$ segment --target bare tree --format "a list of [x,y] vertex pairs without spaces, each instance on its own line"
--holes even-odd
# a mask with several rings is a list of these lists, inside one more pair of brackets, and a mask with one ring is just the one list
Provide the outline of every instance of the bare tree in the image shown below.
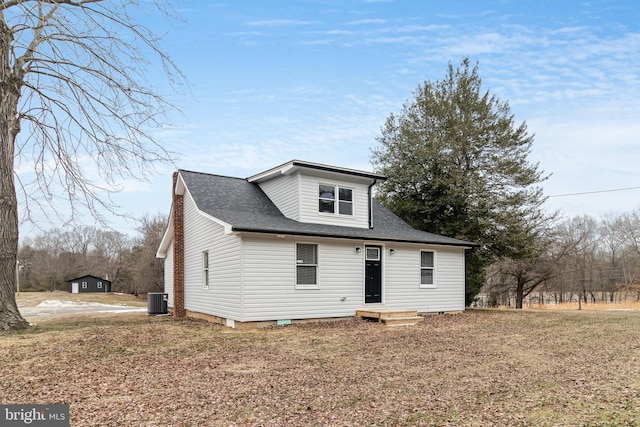
[[[150,129],[163,126],[172,107],[164,96],[159,95],[161,88],[147,79],[151,58],[162,66],[169,83],[181,83],[183,78],[168,56],[160,49],[159,40],[149,29],[135,22],[135,15],[147,12],[138,8],[150,4],[133,0],[106,1],[98,0],[0,0],[0,222],[0,330],[23,328],[27,326],[17,309],[14,295],[16,258],[18,249],[18,193],[22,202],[24,220],[32,220],[36,210],[43,210],[64,223],[74,222],[82,209],[88,209],[97,220],[106,223],[105,213],[118,211],[109,195],[119,190],[122,178],[145,179],[156,163],[171,162],[171,156],[153,137]],[[153,9],[168,17],[172,16],[171,0],[156,0]],[[13,171],[18,166],[34,170],[31,176],[19,178]]]
[[567,248],[560,240],[554,223],[555,215],[542,218],[535,226],[536,236],[535,243],[530,245],[527,253],[517,258],[513,257],[506,257],[490,266],[488,270],[488,280],[485,289],[489,292],[499,296],[506,293],[509,297],[513,294],[515,298],[515,309],[522,309],[524,299],[540,286],[558,275],[557,264],[567,255]]
[[54,290],[73,270],[75,262],[68,252],[63,249],[64,232],[59,229],[53,229],[25,241],[19,251],[19,264],[22,270],[21,283],[22,290]]
[[[54,228],[22,242],[19,253],[19,263],[21,270],[22,289],[41,290],[67,289],[67,282],[72,278],[90,274],[118,281],[117,272],[131,267],[127,265],[132,242],[130,237],[116,231],[104,230],[89,226],[82,227],[71,227],[66,231]],[[92,236],[88,241],[87,236]]]
[[608,302],[614,302],[616,292],[624,288],[627,290],[627,283],[628,272],[635,270],[634,265],[637,258],[633,254],[626,246],[624,227],[624,221],[620,215],[608,214],[601,221],[599,231],[601,251],[606,273],[603,278],[603,293],[608,292]]
[[624,243],[625,251],[623,255],[623,272],[625,293],[628,294],[634,290],[636,293],[636,299],[640,301],[640,208],[637,208],[631,212],[622,214],[618,218],[618,232],[621,238]]
[[168,219],[165,215],[159,214],[154,217],[146,216],[141,219],[138,229],[140,236],[132,252],[134,260],[133,265],[133,273],[134,293],[145,293],[162,291],[164,288],[164,277],[163,262],[155,256],[166,228]]

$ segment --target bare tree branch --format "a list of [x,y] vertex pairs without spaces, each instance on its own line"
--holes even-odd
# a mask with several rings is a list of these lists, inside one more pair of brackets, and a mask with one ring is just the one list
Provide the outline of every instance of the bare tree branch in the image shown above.
[[[169,113],[176,110],[156,82],[151,80],[149,70],[158,66],[162,69],[167,87],[175,92],[186,79],[160,45],[161,39],[146,27],[136,22],[135,14],[143,12],[142,5],[168,17],[174,17],[173,2],[168,0],[141,3],[136,0],[103,1],[99,0],[2,0],[0,6],[0,216],[4,224],[0,236],[0,304],[9,299],[14,281],[12,271],[16,261],[18,229],[18,193],[23,221],[33,221],[40,212],[61,223],[74,223],[82,212],[88,212],[105,226],[108,213],[124,214],[111,196],[121,190],[123,179],[145,180],[158,164],[172,164],[174,155],[154,138],[153,129],[160,129],[167,124]],[[0,328],[11,326],[0,315]],[[32,171],[18,175],[15,170]]]

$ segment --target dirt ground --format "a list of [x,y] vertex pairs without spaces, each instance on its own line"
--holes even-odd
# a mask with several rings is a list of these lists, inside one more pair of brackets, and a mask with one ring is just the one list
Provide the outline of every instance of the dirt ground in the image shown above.
[[250,332],[240,332],[201,321],[146,316],[140,313],[76,317],[46,321],[27,332],[0,335],[0,401],[4,403],[69,403],[72,426],[640,426],[640,312],[472,310],[462,314],[427,315],[424,323],[409,327],[386,327],[376,323],[355,320],[280,327]]

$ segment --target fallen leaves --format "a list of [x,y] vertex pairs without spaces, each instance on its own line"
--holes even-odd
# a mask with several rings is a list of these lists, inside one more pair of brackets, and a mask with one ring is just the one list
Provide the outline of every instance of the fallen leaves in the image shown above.
[[522,426],[560,426],[605,425],[607,413],[619,426],[640,424],[640,365],[640,317],[633,313],[597,313],[473,311],[461,314],[427,316],[424,323],[411,327],[391,328],[364,321],[346,321],[287,326],[251,332],[237,332],[201,321],[146,318],[111,324],[106,323],[0,337],[0,400],[4,403],[70,403],[72,425],[167,426]]

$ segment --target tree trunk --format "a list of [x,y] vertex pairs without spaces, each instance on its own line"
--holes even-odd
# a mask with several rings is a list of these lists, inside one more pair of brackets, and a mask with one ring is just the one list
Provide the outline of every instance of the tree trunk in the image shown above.
[[581,292],[579,289],[578,294],[578,310],[582,310],[582,305]]
[[11,48],[12,32],[6,25],[3,18],[0,14],[0,225],[0,330],[22,329],[28,327],[28,323],[22,317],[17,307],[15,298],[17,257],[18,249],[18,209],[14,173],[14,149],[15,138],[19,130],[19,120],[17,109],[20,94],[21,80],[16,78],[11,67]]
[[516,300],[515,304],[516,304],[515,308],[518,309],[522,309],[523,307],[524,291],[524,284],[518,282],[516,288]]

